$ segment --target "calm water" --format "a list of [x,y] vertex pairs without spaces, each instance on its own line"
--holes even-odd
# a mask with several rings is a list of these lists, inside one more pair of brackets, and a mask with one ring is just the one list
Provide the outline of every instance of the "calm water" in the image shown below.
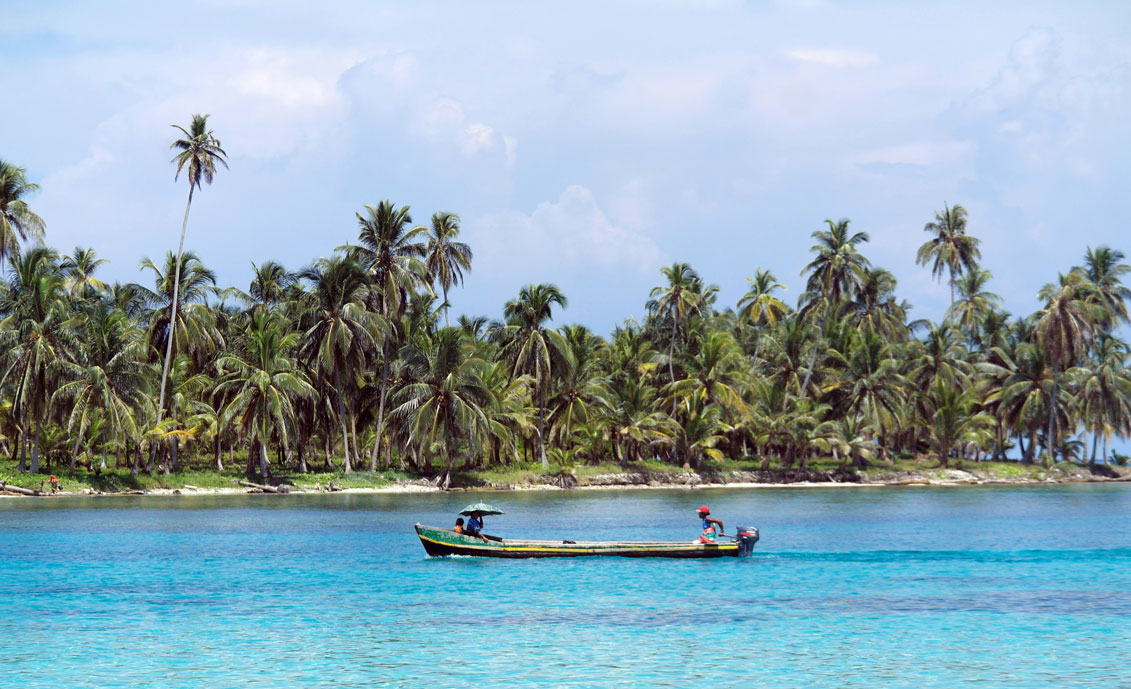
[[[1131,485],[1034,488],[731,490],[421,495],[246,496],[0,501],[0,687],[484,687],[613,686],[711,687],[1131,687]],[[508,516],[487,519],[489,532],[536,537],[691,540],[697,531],[694,509],[705,501],[728,526],[756,523],[764,536],[753,559],[707,561],[604,559],[521,561],[427,558],[410,527],[415,521],[447,525],[461,506],[479,497],[507,508]]]

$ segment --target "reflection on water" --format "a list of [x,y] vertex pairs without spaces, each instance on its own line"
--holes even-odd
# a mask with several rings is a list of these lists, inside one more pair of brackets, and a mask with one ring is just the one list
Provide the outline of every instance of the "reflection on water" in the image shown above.
[[468,494],[184,497],[69,500],[0,500],[0,580],[5,582],[0,630],[4,685],[35,688],[64,686],[273,687],[659,686],[792,687],[1123,686],[1131,655],[1131,485],[1038,488],[625,491],[490,494],[509,514],[488,520],[488,531],[530,538],[690,540],[698,530],[693,509],[706,502],[728,527],[756,523],[764,535],[753,558],[697,561],[604,558],[518,561],[426,558],[410,527],[415,522],[447,525]]

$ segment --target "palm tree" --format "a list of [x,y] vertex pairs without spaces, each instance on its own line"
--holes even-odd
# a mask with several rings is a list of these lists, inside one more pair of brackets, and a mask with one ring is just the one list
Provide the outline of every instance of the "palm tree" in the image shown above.
[[439,444],[446,468],[440,482],[446,488],[454,465],[453,450],[458,440],[467,439],[470,453],[474,450],[477,440],[487,433],[489,424],[483,408],[490,402],[489,394],[476,372],[481,360],[467,354],[458,328],[446,328],[437,332],[423,351],[423,356],[410,363],[410,379],[414,381],[404,386],[397,394],[391,417],[404,420],[411,430],[412,437],[427,451],[434,445]]
[[668,285],[655,287],[651,291],[651,310],[659,316],[668,318],[671,322],[672,328],[668,354],[669,376],[670,381],[675,381],[674,366],[674,349],[680,330],[690,316],[700,312],[704,306],[704,293],[702,280],[688,263],[675,263],[661,268],[661,272],[668,281]]
[[856,286],[854,298],[846,305],[851,325],[855,328],[882,334],[892,340],[901,340],[908,335],[908,327],[906,323],[907,312],[910,307],[906,302],[898,302],[895,295],[897,281],[890,271],[880,268],[864,269],[860,283]]
[[260,475],[266,478],[269,472],[266,448],[273,431],[283,449],[289,448],[295,416],[294,401],[299,398],[313,398],[316,392],[305,375],[288,356],[301,337],[298,332],[285,332],[283,324],[271,316],[258,314],[253,317],[245,352],[241,355],[231,353],[216,360],[219,378],[215,394],[231,396],[221,415],[222,425],[228,425],[237,416],[250,441],[258,447]]
[[75,442],[71,456],[70,471],[73,475],[80,442],[97,415],[106,420],[102,432],[103,455],[101,468],[105,468],[105,432],[108,428],[115,443],[138,434],[133,410],[140,406],[148,385],[142,332],[119,310],[97,309],[86,315],[82,329],[85,347],[77,348],[77,361],[60,361],[61,371],[67,381],[58,387],[52,396],[52,406],[65,406],[70,411],[66,416],[67,432],[73,435]]
[[545,327],[545,323],[551,319],[554,305],[567,308],[568,301],[564,294],[553,284],[527,285],[521,289],[518,297],[507,302],[504,306],[505,325],[497,323],[494,328],[494,337],[501,346],[501,354],[512,366],[513,376],[529,375],[534,383],[532,396],[538,409],[538,431],[540,460],[545,467],[549,465],[546,455],[544,437],[545,415],[555,361],[560,359],[560,352],[567,346],[560,333]]
[[1089,245],[1084,257],[1085,266],[1073,268],[1074,271],[1083,274],[1094,287],[1089,296],[1090,300],[1098,304],[1101,308],[1099,323],[1106,333],[1122,323],[1128,322],[1129,318],[1126,302],[1131,298],[1131,290],[1122,284],[1122,277],[1131,271],[1131,267],[1124,263],[1125,256],[1123,252],[1103,246],[1092,249]]
[[[1060,375],[1071,366],[1082,360],[1091,343],[1096,323],[1099,319],[1095,309],[1089,305],[1096,288],[1082,273],[1071,272],[1066,275],[1061,274],[1059,285],[1048,284],[1043,287],[1038,296],[1046,301],[1046,305],[1039,313],[1033,335],[1034,339],[1048,358],[1053,370],[1053,383],[1051,399],[1057,400],[1060,389]],[[1051,460],[1055,461],[1057,442],[1054,408],[1055,404],[1049,404],[1047,441]]]
[[847,356],[838,351],[833,352],[834,361],[844,368],[832,384],[825,389],[826,393],[833,393],[839,399],[836,409],[837,415],[846,418],[860,418],[863,424],[881,434],[894,428],[902,400],[901,392],[909,383],[900,372],[900,364],[893,354],[893,348],[879,334],[863,331],[853,335]]
[[[69,326],[69,314],[66,308],[64,284],[57,255],[53,250],[40,246],[23,253],[9,254],[10,278],[0,296],[0,313],[7,314],[0,324],[0,351],[4,351],[4,371],[0,379],[0,388],[10,381],[13,406],[25,436],[31,430],[34,441],[31,470],[34,474],[39,471],[40,445],[44,423],[49,409],[51,391],[57,387],[59,363],[68,359],[75,348],[74,336]],[[24,470],[22,453],[18,470]]]
[[19,240],[26,241],[29,237],[41,240],[45,229],[44,221],[31,210],[24,199],[38,190],[40,186],[26,181],[26,170],[0,159],[0,261],[19,250]]
[[936,235],[921,246],[918,251],[916,261],[918,265],[926,265],[932,262],[932,275],[937,279],[945,272],[949,272],[949,279],[952,305],[955,299],[955,287],[958,276],[967,270],[973,270],[981,256],[978,247],[980,240],[966,233],[967,210],[961,204],[950,207],[945,204],[943,211],[935,213],[935,220],[926,224],[923,231]]
[[573,443],[572,434],[576,425],[589,423],[595,409],[607,404],[607,388],[598,368],[605,345],[604,341],[579,324],[560,329],[565,345],[559,353],[561,364],[556,376],[559,380],[547,402],[550,408],[549,421],[550,427],[558,430],[557,442],[560,447],[570,447]]
[[390,331],[383,339],[381,349],[381,378],[376,426],[376,439],[370,465],[374,468],[380,456],[385,410],[388,392],[388,375],[391,361],[390,340],[395,334],[395,326],[403,315],[409,296],[418,287],[426,285],[428,271],[421,259],[427,253],[422,236],[428,231],[422,226],[411,227],[412,220],[409,206],[397,207],[386,199],[376,206],[364,205],[364,215],[356,213],[359,229],[358,244],[340,247],[367,269],[373,289],[369,295],[369,307],[381,315],[390,326]]
[[1127,429],[1131,419],[1131,374],[1126,366],[1129,349],[1127,344],[1111,336],[1100,335],[1094,346],[1094,355],[1084,367],[1084,375],[1079,390],[1079,397],[1082,408],[1082,417],[1086,427],[1093,432],[1093,444],[1089,464],[1095,464],[1097,441],[1102,434],[1104,441],[1104,458],[1107,454],[1107,441],[1112,431]]
[[[810,299],[806,311],[819,306],[823,307],[823,315],[818,338],[824,338],[830,316],[844,298],[850,296],[860,284],[870,263],[855,247],[870,240],[867,232],[860,232],[850,235],[848,228],[850,220],[844,219],[834,223],[831,219],[827,219],[828,231],[814,231],[811,236],[818,241],[809,250],[817,255],[802,271],[802,275],[808,274],[806,294],[802,297]],[[801,397],[806,395],[820,346],[814,346],[800,391]]]
[[354,259],[335,256],[329,259],[320,259],[312,266],[300,272],[299,277],[309,281],[312,286],[311,298],[313,305],[300,346],[300,356],[330,378],[336,395],[337,413],[341,427],[345,473],[352,472],[346,409],[343,400],[343,374],[353,374],[355,380],[364,371],[366,353],[375,349],[375,333],[385,328],[379,316],[366,310],[363,303],[368,283],[366,271]]
[[[750,288],[738,302],[739,316],[745,319],[749,319],[758,327],[774,327],[780,319],[786,315],[789,310],[785,303],[773,295],[779,289],[786,289],[784,285],[778,283],[776,278],[771,271],[757,268],[753,279],[747,278]],[[761,345],[761,338],[759,337],[755,347],[754,360],[757,361]]]
[[259,265],[252,263],[253,275],[248,294],[254,304],[262,306],[270,310],[286,299],[288,290],[296,283],[297,278],[282,265],[274,261],[267,261]]
[[61,266],[65,279],[65,288],[73,299],[83,299],[106,290],[107,284],[95,278],[94,274],[101,265],[108,263],[108,259],[99,259],[94,249],[88,248],[76,247],[72,255],[62,258]]
[[995,293],[986,290],[985,286],[992,277],[992,272],[975,267],[962,274],[957,283],[960,297],[957,301],[953,301],[947,311],[945,320],[952,323],[965,333],[971,346],[977,342],[980,326],[984,321],[986,315],[999,309],[1001,305],[1001,297]]
[[976,409],[979,405],[976,391],[972,389],[961,390],[940,378],[926,396],[926,412],[920,419],[920,423],[926,428],[930,442],[942,467],[948,466],[950,452],[962,442],[981,442],[992,436],[993,417]]
[[[149,258],[143,258],[139,269],[153,274],[154,289],[150,290],[137,285],[133,286],[134,293],[150,309],[148,343],[155,353],[163,350],[174,357],[182,353],[188,355],[196,362],[201,362],[206,352],[222,348],[224,337],[217,327],[213,313],[206,303],[208,298],[217,294],[215,273],[204,265],[193,251],[183,253],[179,262],[170,251],[166,253],[164,264],[161,268]],[[169,365],[163,365],[163,380],[168,380]],[[165,409],[158,412],[158,423],[163,418]]]
[[459,216],[453,213],[437,212],[432,216],[426,251],[425,265],[427,273],[434,282],[438,282],[442,290],[445,325],[449,325],[448,316],[449,305],[447,297],[448,291],[452,285],[458,283],[462,284],[464,271],[470,272],[472,252],[468,244],[455,240],[459,233]]
[[186,172],[190,188],[176,255],[172,300],[172,310],[169,322],[169,330],[159,390],[157,413],[159,423],[164,412],[166,385],[177,323],[183,246],[194,191],[204,183],[211,184],[219,163],[227,170],[226,154],[212,130],[206,128],[209,115],[194,114],[188,130],[178,125],[171,125],[183,134],[184,138],[175,140],[169,147],[180,152],[170,161],[176,165],[175,181],[182,171]]

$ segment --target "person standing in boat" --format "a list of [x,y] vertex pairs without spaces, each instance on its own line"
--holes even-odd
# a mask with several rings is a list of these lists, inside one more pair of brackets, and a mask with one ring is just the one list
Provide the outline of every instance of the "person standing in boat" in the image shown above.
[[708,506],[704,505],[697,510],[697,514],[701,520],[702,532],[697,542],[703,544],[715,543],[718,536],[725,535],[723,521],[709,516],[710,511]]
[[466,525],[463,530],[463,534],[480,538],[486,542],[489,540],[482,532],[483,526],[483,514],[479,511],[473,511]]

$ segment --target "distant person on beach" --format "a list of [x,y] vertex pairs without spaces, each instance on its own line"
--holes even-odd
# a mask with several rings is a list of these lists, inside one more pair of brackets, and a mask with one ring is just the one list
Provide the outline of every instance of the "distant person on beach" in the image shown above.
[[461,517],[457,518],[454,526],[453,531],[460,534],[464,533],[464,519]]
[[59,482],[58,478],[54,475],[50,475],[49,481],[50,487],[50,492],[53,494],[59,492]]
[[697,514],[701,520],[702,531],[697,543],[704,544],[714,543],[718,536],[724,535],[724,526],[722,521],[709,516],[710,512],[708,506],[704,505],[697,510]]
[[473,511],[463,532],[467,535],[480,538],[486,542],[489,540],[482,532],[483,526],[483,514],[478,511]]

